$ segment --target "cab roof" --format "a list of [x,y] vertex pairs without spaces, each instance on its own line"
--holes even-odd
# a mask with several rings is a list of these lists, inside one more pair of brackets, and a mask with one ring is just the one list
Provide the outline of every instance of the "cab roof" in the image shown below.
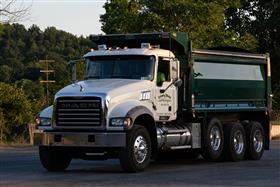
[[95,50],[88,53],[84,55],[84,58],[87,58],[97,56],[107,56],[126,55],[138,55],[151,56],[164,57],[168,57],[173,58],[175,57],[173,53],[168,50],[162,49],[153,48],[149,49],[145,48],[124,48],[126,49],[122,49],[104,50]]

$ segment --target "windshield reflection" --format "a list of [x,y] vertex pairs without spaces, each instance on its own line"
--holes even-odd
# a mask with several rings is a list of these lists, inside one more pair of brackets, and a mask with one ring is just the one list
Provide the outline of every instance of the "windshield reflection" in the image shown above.
[[141,55],[135,56],[127,55],[125,56],[109,56],[91,57],[86,59],[86,74],[85,79],[111,79],[115,78],[126,79],[153,80],[153,76],[155,60],[154,56],[147,56]]

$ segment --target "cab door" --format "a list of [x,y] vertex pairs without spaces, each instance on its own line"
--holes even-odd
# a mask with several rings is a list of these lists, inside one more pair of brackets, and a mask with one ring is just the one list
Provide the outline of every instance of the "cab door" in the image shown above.
[[[171,83],[178,77],[179,69],[179,64],[177,60],[172,58],[160,58],[158,63],[157,74],[157,79],[156,96],[155,101],[156,99],[156,120],[159,121],[166,121],[175,120],[177,116],[178,102],[178,98],[177,100],[178,94],[177,89],[178,88]],[[161,78],[162,74],[164,74],[164,78]],[[160,79],[162,80],[157,80]]]

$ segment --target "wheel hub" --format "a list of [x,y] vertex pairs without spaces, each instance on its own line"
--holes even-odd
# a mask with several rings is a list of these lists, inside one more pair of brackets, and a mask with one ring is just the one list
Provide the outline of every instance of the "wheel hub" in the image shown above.
[[233,141],[234,145],[234,150],[237,154],[241,154],[244,148],[244,138],[241,131],[236,131],[234,134],[233,140],[234,142]]
[[134,147],[134,152],[135,160],[139,163],[143,163],[145,160],[147,156],[148,150],[147,143],[144,137],[142,136],[137,136],[136,140],[135,138]]
[[216,151],[220,148],[221,144],[221,134],[220,129],[216,126],[215,126],[211,129],[210,136],[210,140],[211,146],[214,151]]
[[259,151],[260,153],[263,147],[263,140],[262,135],[260,130],[256,130],[253,137],[253,142],[255,150],[255,151],[259,153]]

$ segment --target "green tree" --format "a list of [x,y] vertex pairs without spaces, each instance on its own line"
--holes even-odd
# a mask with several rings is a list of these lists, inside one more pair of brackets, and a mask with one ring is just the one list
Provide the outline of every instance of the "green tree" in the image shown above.
[[136,1],[120,0],[112,0],[112,1],[105,3],[104,7],[106,11],[105,15],[101,15],[100,20],[102,23],[102,30],[106,33],[112,33],[116,34],[119,33],[140,32],[142,31],[143,24],[138,24],[140,23],[141,15],[139,11],[141,9],[141,5],[140,3]]
[[1,66],[0,67],[0,81],[5,82],[11,82],[13,77],[12,78],[13,74],[13,71],[11,67],[7,65],[3,65]]
[[26,124],[32,121],[33,121],[32,108],[32,106],[25,94],[23,90],[12,85],[5,84],[0,82],[0,109],[1,117],[4,122],[4,128],[2,128],[2,129],[4,133],[5,140],[8,141],[14,140],[21,136],[22,136],[23,129],[26,129]]
[[1,40],[1,36],[3,33],[3,26],[0,22],[0,38]]
[[105,12],[100,18],[102,25],[102,30],[106,33],[110,34],[119,33],[147,32],[162,31],[180,31],[188,33],[193,42],[194,47],[199,48],[205,48],[217,46],[228,45],[236,47],[245,47],[251,49],[255,49],[257,45],[255,38],[248,33],[246,35],[240,36],[234,32],[228,30],[225,24],[225,11],[231,7],[239,7],[239,0],[229,1],[218,0],[214,1],[190,0],[156,0],[152,1],[148,0],[140,0],[136,1],[128,0],[112,0],[104,4]]
[[58,30],[54,27],[50,27],[42,31],[37,25],[32,25],[29,29],[25,29],[25,27],[19,24],[3,24],[3,34],[0,40],[0,81],[8,83],[13,83],[22,79],[28,79],[34,81],[38,84],[38,80],[43,78],[41,73],[40,75],[40,70],[45,68],[43,64],[38,61],[46,58],[55,60],[55,63],[50,64],[50,68],[55,70],[55,74],[51,78],[56,80],[56,83],[50,85],[50,92],[51,94],[49,100],[52,101],[53,95],[55,93],[64,86],[69,83],[69,70],[67,64],[68,61],[74,59],[79,59],[92,48],[94,48],[94,44],[88,38],[78,37],[66,32]]
[[26,79],[22,79],[16,82],[15,81],[15,86],[19,89],[23,91],[25,95],[31,104],[31,108],[32,116],[34,116],[43,108],[45,104],[45,100],[44,96],[45,94],[43,85],[41,84],[37,81],[36,82]]
[[2,109],[0,109],[0,143],[4,143],[3,142],[6,138],[4,132],[8,131],[7,130],[6,127],[6,123]]

